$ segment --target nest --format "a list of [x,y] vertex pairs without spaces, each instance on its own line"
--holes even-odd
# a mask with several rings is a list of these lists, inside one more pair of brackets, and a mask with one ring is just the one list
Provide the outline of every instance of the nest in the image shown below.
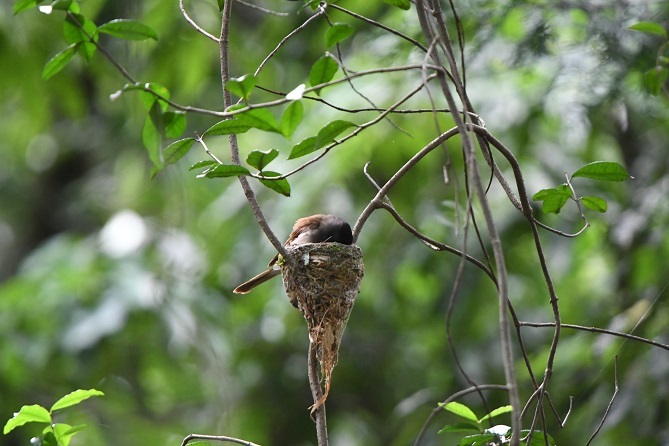
[[323,396],[312,406],[312,412],[324,403],[329,393],[332,372],[337,362],[339,346],[364,273],[364,269],[361,249],[355,245],[344,245],[336,243],[315,243],[286,248],[288,252],[295,260],[295,265],[291,267],[286,261],[281,265],[284,286],[291,302],[301,313],[307,322],[311,348],[315,348],[320,366],[321,378],[324,382]]

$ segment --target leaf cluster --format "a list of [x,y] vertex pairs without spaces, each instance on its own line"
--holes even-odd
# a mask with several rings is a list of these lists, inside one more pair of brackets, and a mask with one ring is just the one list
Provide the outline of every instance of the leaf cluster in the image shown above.
[[50,14],[54,11],[62,11],[66,14],[63,26],[63,33],[69,46],[52,57],[46,64],[42,73],[43,79],[49,79],[62,70],[78,52],[87,61],[91,60],[97,51],[97,44],[100,33],[107,34],[117,38],[129,40],[142,40],[151,39],[158,40],[158,35],[152,28],[135,20],[125,19],[115,19],[98,26],[92,21],[80,13],[80,5],[75,0],[55,0],[47,5],[42,5],[45,0],[21,0],[14,4],[13,10],[15,15],[38,6],[43,13]]
[[36,423],[47,424],[42,431],[42,435],[39,440],[41,445],[46,446],[68,446],[73,436],[85,428],[86,424],[73,426],[63,423],[55,423],[53,417],[56,412],[66,408],[74,406],[92,397],[105,395],[104,393],[95,389],[84,390],[79,389],[64,396],[58,400],[48,409],[36,404],[23,406],[12,418],[7,421],[3,429],[3,434],[7,434],[17,427],[23,426],[28,423]]
[[613,182],[619,182],[627,179],[632,178],[622,165],[615,162],[597,161],[586,165],[580,168],[576,171],[568,178],[568,182],[560,185],[554,188],[547,189],[543,189],[533,195],[533,200],[543,202],[542,209],[544,213],[553,213],[558,214],[570,198],[574,202],[583,204],[586,208],[602,213],[606,212],[608,206],[606,200],[598,196],[585,196],[577,197],[575,194],[572,180],[579,177],[602,181]]
[[[447,403],[438,403],[439,407],[458,416],[467,421],[451,424],[446,426],[439,431],[440,434],[452,432],[476,432],[462,438],[457,446],[487,446],[507,444],[511,436],[511,427],[504,425],[497,425],[490,427],[483,427],[493,418],[512,411],[512,407],[509,405],[502,406],[497,408],[480,418],[467,405],[454,401]],[[521,444],[525,446],[543,446],[548,445],[553,446],[557,445],[551,436],[545,436],[542,431],[537,430],[532,433],[532,437],[529,441],[525,440],[521,440]],[[527,439],[530,432],[528,429],[521,432],[523,438]]]

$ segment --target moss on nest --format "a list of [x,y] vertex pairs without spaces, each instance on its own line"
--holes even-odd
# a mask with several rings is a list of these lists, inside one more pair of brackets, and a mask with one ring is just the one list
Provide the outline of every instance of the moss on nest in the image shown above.
[[336,243],[315,243],[286,248],[296,261],[293,267],[287,261],[281,265],[284,286],[291,302],[301,313],[307,322],[310,340],[316,347],[321,370],[321,377],[324,381],[324,390],[322,399],[314,404],[312,411],[325,402],[329,391],[332,372],[337,362],[339,346],[347,322],[354,304],[364,272],[362,253],[357,245],[344,245]]

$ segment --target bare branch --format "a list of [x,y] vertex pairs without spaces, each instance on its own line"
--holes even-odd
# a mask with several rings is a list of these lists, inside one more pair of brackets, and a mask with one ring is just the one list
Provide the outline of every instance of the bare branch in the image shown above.
[[436,251],[448,251],[462,258],[476,266],[484,272],[495,282],[495,277],[493,273],[485,264],[474,257],[446,244],[434,240],[423,234],[406,222],[392,206],[382,201],[379,207],[389,212],[400,225],[430,248]]
[[554,362],[561,331],[561,321],[557,294],[549,271],[531,206],[528,197],[520,167],[514,155],[498,140],[483,127],[472,125],[475,131],[482,132],[488,142],[494,146],[508,161],[513,171],[519,196],[522,206],[523,213],[529,224],[535,244],[535,248],[538,256],[541,268],[550,298],[550,302],[555,322],[554,333],[550,348],[543,380],[542,384],[539,388],[543,390],[539,393],[538,407],[542,406],[541,405],[546,386],[552,375]]
[[[566,328],[595,333],[607,334],[613,336],[620,337],[647,344],[669,351],[669,345],[658,342],[645,338],[626,333],[606,329],[597,327],[589,327],[573,324],[563,324],[560,325],[565,328]],[[556,323],[552,322],[538,323],[540,322],[519,322],[520,326],[535,327],[541,328],[546,327],[554,327]]]
[[243,445],[248,446],[261,446],[249,441],[227,436],[219,436],[199,434],[195,434],[191,433],[182,440],[181,446],[186,446],[190,441],[195,440],[203,440],[225,442],[229,442]]
[[277,45],[265,58],[260,64],[254,73],[254,76],[258,76],[262,69],[265,65],[285,44],[290,38],[297,34],[301,31],[306,28],[306,26],[321,15],[323,14],[322,8],[319,8],[315,14],[310,17],[303,23],[292,31],[281,40]]
[[280,16],[288,16],[289,14],[290,13],[274,11],[251,3],[246,2],[242,0],[234,0],[238,3],[249,8],[254,9],[266,14]]
[[198,32],[215,42],[220,44],[220,39],[213,35],[208,32],[198,25],[188,14],[185,9],[184,0],[179,0],[179,7],[186,21]]
[[569,238],[573,238],[577,237],[583,233],[589,226],[589,224],[584,225],[580,230],[575,233],[568,233],[558,230],[547,225],[535,219],[535,223],[539,226],[557,235]]
[[204,141],[202,137],[196,132],[195,133],[196,141],[200,143],[203,147],[206,153],[215,161],[219,164],[223,164],[221,160],[216,157],[207,146]]
[[[511,416],[512,431],[511,446],[519,445],[520,421],[520,401],[515,374],[515,369],[510,337],[510,329],[507,322],[508,288],[506,267],[500,238],[481,181],[477,165],[473,143],[467,135],[466,124],[456,112],[451,114],[462,137],[463,151],[468,173],[474,187],[474,191],[482,210],[490,238],[497,271],[496,275],[497,279],[499,303],[499,320],[500,340],[506,383],[508,387],[510,403],[513,409]],[[432,0],[432,12],[437,24],[438,35],[433,34],[426,12],[426,6],[423,0],[416,0],[416,10],[423,33],[428,41],[438,38],[443,47],[443,53],[447,60],[453,83],[465,110],[471,109],[453,54],[447,29],[443,19],[440,3]],[[450,109],[454,110],[458,108],[445,76],[442,72],[438,72],[437,78],[441,86],[442,92]],[[432,52],[432,59],[436,65],[442,66],[438,52]]]
[[600,423],[595,431],[591,436],[585,446],[589,446],[596,436],[600,431],[610,411],[615,398],[617,395],[619,390],[618,379],[618,359],[617,355],[613,358],[615,359],[614,366],[614,392],[608,404],[604,414]]
[[353,230],[353,238],[354,244],[357,239],[365,223],[373,211],[380,206],[381,202],[388,193],[403,176],[425,156],[445,141],[459,133],[459,129],[453,128],[433,140],[417,153],[400,168],[391,178],[378,192],[375,197],[371,200],[361,214],[356,223]]
[[323,394],[318,375],[318,348],[315,343],[310,342],[308,354],[308,375],[310,387],[315,405],[320,403],[313,412],[312,416],[316,424],[318,446],[328,446],[327,424],[325,404],[322,400]]
[[421,43],[410,37],[394,29],[387,26],[376,21],[346,9],[338,5],[333,3],[329,3],[328,7],[336,9],[343,12],[364,22],[389,32],[409,42],[415,46],[426,52],[427,50]]

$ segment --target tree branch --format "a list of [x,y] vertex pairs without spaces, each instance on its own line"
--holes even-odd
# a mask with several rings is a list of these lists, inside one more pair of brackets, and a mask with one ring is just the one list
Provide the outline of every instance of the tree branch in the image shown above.
[[186,446],[190,441],[195,440],[203,440],[225,442],[229,442],[243,445],[248,446],[261,446],[249,441],[227,436],[219,436],[199,434],[195,434],[191,433],[182,440],[181,446]]
[[186,11],[184,4],[184,0],[179,0],[179,6],[183,16],[188,23],[197,31],[215,42],[220,43],[220,39],[209,33],[198,25],[193,19],[192,20]]
[[308,375],[310,387],[315,405],[321,403],[313,412],[312,416],[316,424],[318,446],[328,446],[327,423],[325,402],[322,402],[323,393],[318,376],[318,370],[319,364],[317,354],[317,345],[310,341],[308,356]]
[[[226,108],[231,105],[231,97],[229,92],[225,89],[225,85],[230,78],[229,71],[229,34],[231,19],[231,14],[232,2],[227,0],[224,4],[221,31],[219,40],[220,44],[220,55],[221,79],[223,91],[224,107]],[[292,257],[287,255],[283,245],[272,231],[268,224],[255,195],[246,177],[239,175],[238,179],[248,202],[258,223],[268,239],[275,249],[288,261],[293,261]],[[229,139],[232,162],[237,165],[241,165],[239,154],[238,140],[236,134],[230,134]]]

